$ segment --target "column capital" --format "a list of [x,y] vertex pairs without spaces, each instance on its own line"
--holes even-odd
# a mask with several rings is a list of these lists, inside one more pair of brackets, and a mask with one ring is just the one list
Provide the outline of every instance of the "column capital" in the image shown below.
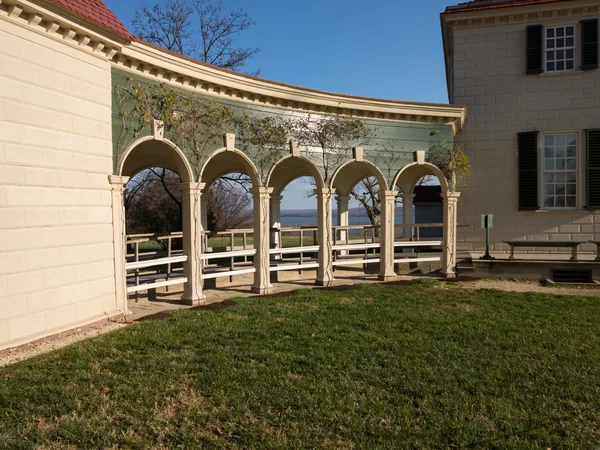
[[393,190],[383,190],[379,192],[381,198],[386,200],[390,199],[394,199],[395,200],[398,195],[398,192]]
[[414,200],[414,199],[416,196],[416,194],[412,193],[409,194],[405,193],[401,193],[400,196],[403,200]]
[[313,190],[313,191],[317,196],[321,195],[322,196],[333,196],[335,193],[336,189],[334,188],[318,188]]
[[259,187],[253,187],[249,189],[249,192],[254,196],[258,195],[259,196],[270,196],[274,189],[275,188],[269,187],[257,186]]
[[271,198],[271,200],[275,201],[279,201],[280,202],[283,198],[283,196],[281,195],[272,195]]
[[114,186],[124,186],[130,179],[130,177],[124,176],[112,175],[108,175],[108,179],[110,184]]
[[182,192],[202,192],[206,185],[205,183],[197,182],[184,182],[179,184],[180,188]]
[[337,201],[348,202],[350,200],[351,196],[349,195],[343,196],[345,195],[338,195],[340,194],[336,195],[336,199]]
[[445,199],[452,200],[452,199],[456,200],[460,197],[461,193],[459,192],[449,192],[443,193],[444,192],[440,193],[440,196]]

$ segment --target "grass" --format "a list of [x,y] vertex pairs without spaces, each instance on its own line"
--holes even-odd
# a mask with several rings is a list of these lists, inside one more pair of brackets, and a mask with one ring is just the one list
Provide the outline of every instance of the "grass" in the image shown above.
[[600,444],[600,328],[598,300],[593,298],[465,290],[450,284],[428,282],[409,286],[362,285],[351,291],[301,290],[295,296],[238,299],[235,306],[220,310],[182,310],[163,321],[145,321],[95,339],[0,369],[0,448],[290,448],[597,448]]

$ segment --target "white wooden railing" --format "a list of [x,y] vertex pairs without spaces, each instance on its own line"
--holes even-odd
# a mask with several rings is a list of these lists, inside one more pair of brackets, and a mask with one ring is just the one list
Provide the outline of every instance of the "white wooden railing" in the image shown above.
[[[250,238],[254,231],[253,229],[231,229],[218,232],[206,231],[202,233],[203,239],[203,250],[201,254],[202,266],[202,273],[201,277],[203,280],[227,277],[231,280],[233,276],[254,273],[256,270],[249,258],[257,254],[253,242]],[[226,245],[217,246],[220,241]],[[236,245],[239,240],[242,245]],[[225,265],[224,261],[229,261]]]
[[[188,260],[182,250],[173,248],[173,242],[178,239],[182,239],[183,235],[180,231],[166,235],[156,234],[134,234],[126,236],[126,242],[127,250],[125,267],[127,272],[127,293],[134,293],[144,290],[155,289],[161,287],[166,287],[187,282],[187,278],[183,274],[182,263]],[[155,242],[154,248],[140,249],[140,244]]]
[[[317,240],[317,235],[318,227],[310,226],[298,226],[296,227],[285,227],[272,229],[272,233],[277,233],[279,247],[269,249],[271,257],[270,271],[275,272],[279,271],[315,269],[319,267],[319,264],[315,254],[319,252],[319,246]],[[295,240],[298,239],[299,245],[285,246],[284,234],[287,239],[287,243],[291,241],[290,237]]]

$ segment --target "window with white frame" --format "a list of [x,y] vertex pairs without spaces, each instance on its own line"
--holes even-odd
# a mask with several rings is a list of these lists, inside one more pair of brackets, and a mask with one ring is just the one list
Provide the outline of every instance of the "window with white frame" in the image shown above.
[[542,161],[543,178],[542,176],[543,186],[542,192],[543,198],[543,207],[548,209],[577,208],[577,148],[578,144],[577,133],[559,133],[557,134],[543,134],[543,150]]
[[575,45],[575,27],[571,25],[551,28],[546,28],[545,33],[545,40],[546,72],[556,72],[574,70],[575,65],[574,61]]

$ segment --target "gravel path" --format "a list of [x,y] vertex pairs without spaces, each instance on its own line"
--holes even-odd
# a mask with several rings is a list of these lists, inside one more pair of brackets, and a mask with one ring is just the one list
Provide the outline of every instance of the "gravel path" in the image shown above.
[[592,286],[578,287],[569,287],[563,286],[543,285],[536,281],[531,281],[521,280],[517,281],[486,279],[479,280],[458,282],[458,286],[468,289],[494,289],[513,292],[536,292],[549,294],[566,295],[589,296],[600,297],[600,286],[596,287]]
[[[61,348],[108,332],[128,325],[114,322],[104,322],[83,328],[68,335],[51,339],[41,343],[21,347],[0,356],[0,367],[24,360],[37,355]],[[484,279],[483,280],[465,281],[456,282],[455,286],[467,289],[495,289],[514,292],[537,292],[550,294],[588,296],[600,297],[600,288],[587,287],[583,288],[571,287],[560,287],[549,285],[542,285],[538,282],[532,281],[519,281]]]

